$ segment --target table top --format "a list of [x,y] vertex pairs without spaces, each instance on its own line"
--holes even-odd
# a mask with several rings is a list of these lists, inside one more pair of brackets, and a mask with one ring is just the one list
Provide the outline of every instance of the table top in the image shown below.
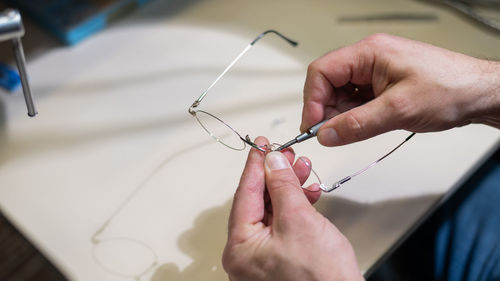
[[[232,151],[213,141],[187,112],[189,106],[239,52],[260,32],[273,28],[298,41],[300,46],[293,48],[270,36],[259,42],[211,92],[203,102],[202,109],[215,113],[243,133],[253,137],[264,135],[279,143],[297,135],[302,103],[302,88],[308,63],[329,50],[350,44],[372,33],[385,32],[423,41],[471,55],[498,59],[500,39],[441,7],[413,1],[385,0],[372,7],[364,1],[265,1],[206,0],[202,1],[154,1],[130,17],[74,47],[53,47],[28,62],[28,69],[39,113],[36,118],[27,118],[21,96],[1,96],[2,123],[0,129],[0,206],[2,211],[70,280],[127,280],[135,277],[141,280],[227,280],[220,261],[226,237],[226,226],[232,198],[248,152]],[[442,196],[462,182],[499,144],[499,131],[479,124],[438,133],[418,134],[388,159],[334,192],[324,195],[315,207],[335,223],[352,243],[362,270],[366,271],[420,219]],[[333,182],[373,161],[403,140],[410,133],[397,130],[357,144],[327,149],[313,140],[296,146],[296,151],[311,158],[314,168],[325,182]],[[431,14],[431,20],[338,22],[340,17],[388,13]]]

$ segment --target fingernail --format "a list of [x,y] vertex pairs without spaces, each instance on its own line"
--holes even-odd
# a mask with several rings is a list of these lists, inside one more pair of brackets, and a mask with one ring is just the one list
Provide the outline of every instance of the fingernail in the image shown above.
[[325,128],[327,129],[320,130],[318,133],[317,137],[319,142],[324,145],[331,146],[339,144],[340,142],[339,136],[334,128]]
[[267,167],[271,170],[277,170],[286,169],[291,167],[289,162],[287,158],[280,152],[276,151],[272,152],[271,152],[266,155],[265,163]]

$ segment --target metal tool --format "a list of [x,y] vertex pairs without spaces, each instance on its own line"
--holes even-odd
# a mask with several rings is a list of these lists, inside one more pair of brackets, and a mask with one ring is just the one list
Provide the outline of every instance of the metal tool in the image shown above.
[[0,13],[0,41],[12,40],[14,54],[19,72],[25,100],[29,116],[32,117],[37,114],[31,92],[25,65],[26,64],[21,38],[25,32],[22,22],[20,13],[16,10],[10,9]]
[[293,139],[278,148],[277,150],[280,151],[294,144],[299,143],[316,136],[319,129],[323,124],[329,120],[329,119],[322,121],[314,125],[305,132],[300,134]]

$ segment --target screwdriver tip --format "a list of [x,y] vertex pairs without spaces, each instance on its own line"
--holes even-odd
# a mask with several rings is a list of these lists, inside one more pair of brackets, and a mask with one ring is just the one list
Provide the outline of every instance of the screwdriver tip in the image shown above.
[[296,141],[298,140],[294,139],[290,141],[281,146],[276,149],[278,151],[280,151],[288,147],[289,147],[294,144],[298,142]]

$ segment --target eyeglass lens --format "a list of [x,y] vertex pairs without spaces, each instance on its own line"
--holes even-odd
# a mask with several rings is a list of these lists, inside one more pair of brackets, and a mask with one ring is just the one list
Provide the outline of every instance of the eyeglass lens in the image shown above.
[[242,141],[239,134],[232,128],[220,119],[217,117],[207,112],[201,110],[197,110],[195,115],[196,119],[203,128],[213,139],[229,148],[236,150],[241,150],[245,149],[245,142]]

